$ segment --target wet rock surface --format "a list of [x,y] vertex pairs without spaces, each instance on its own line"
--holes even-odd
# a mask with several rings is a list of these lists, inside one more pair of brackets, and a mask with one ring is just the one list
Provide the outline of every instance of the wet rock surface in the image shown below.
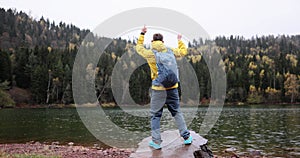
[[149,141],[150,143],[151,137],[146,137],[148,138],[143,139],[143,141],[139,143],[139,146],[135,153],[132,153],[130,157],[135,158],[150,158],[148,157],[155,158],[194,158],[194,154],[193,156],[194,151],[199,150],[200,145],[203,145],[207,143],[207,140],[198,134],[193,131],[190,131],[191,134],[193,138],[193,141],[191,145],[185,145],[183,144],[183,140],[180,136],[178,130],[173,130],[171,131],[166,131],[161,134],[162,139],[163,141],[161,145],[162,149],[160,150],[153,150],[155,149],[149,147],[148,145]]

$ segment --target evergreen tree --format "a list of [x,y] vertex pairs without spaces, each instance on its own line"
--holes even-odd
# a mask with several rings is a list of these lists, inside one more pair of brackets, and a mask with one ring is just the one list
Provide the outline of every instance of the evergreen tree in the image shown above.
[[12,82],[12,78],[11,61],[9,55],[7,52],[4,52],[0,50],[0,82],[6,81],[11,82]]
[[46,67],[38,65],[38,66],[35,67],[33,71],[33,78],[31,82],[31,86],[30,88],[32,95],[33,100],[37,103],[45,103],[47,95],[47,87],[48,75],[48,71],[46,68]]

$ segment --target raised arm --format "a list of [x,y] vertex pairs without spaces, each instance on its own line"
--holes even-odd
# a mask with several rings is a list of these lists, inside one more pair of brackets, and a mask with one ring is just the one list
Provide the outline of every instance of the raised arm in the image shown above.
[[139,37],[137,42],[136,49],[137,53],[147,60],[154,60],[152,59],[156,60],[155,59],[154,53],[150,50],[145,48],[144,45],[144,36],[147,31],[147,29],[144,25],[144,27],[141,31],[141,33]]
[[174,48],[173,51],[175,56],[178,57],[182,57],[186,55],[187,55],[188,51],[187,52],[187,48],[186,46],[181,39],[182,37],[181,33],[180,35],[179,33],[177,37],[178,41],[178,48]]

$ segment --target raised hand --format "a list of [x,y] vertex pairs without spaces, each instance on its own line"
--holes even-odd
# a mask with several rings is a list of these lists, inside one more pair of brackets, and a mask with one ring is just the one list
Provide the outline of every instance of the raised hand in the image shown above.
[[180,40],[181,40],[182,36],[181,34],[178,34],[177,39]]
[[141,31],[144,33],[148,32],[147,31],[147,29],[145,25],[144,26]]

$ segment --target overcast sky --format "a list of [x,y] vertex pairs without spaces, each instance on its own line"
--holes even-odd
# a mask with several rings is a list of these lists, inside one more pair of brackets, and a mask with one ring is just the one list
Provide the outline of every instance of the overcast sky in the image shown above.
[[[120,0],[86,0],[82,1],[70,0],[0,0],[0,6],[6,8],[15,8],[19,11],[24,11],[31,14],[34,18],[38,19],[42,16],[57,23],[61,21],[68,23],[71,23],[83,29],[88,29],[92,30],[98,25],[105,20],[116,14],[120,13],[127,10],[143,7],[160,7],[175,10],[184,14],[190,17],[199,23],[208,33],[212,37],[223,35],[227,36],[232,35],[240,35],[250,39],[253,36],[270,35],[287,34],[289,35],[300,34],[300,22],[299,18],[300,12],[300,0],[204,0]],[[126,22],[130,22],[129,18]]]

